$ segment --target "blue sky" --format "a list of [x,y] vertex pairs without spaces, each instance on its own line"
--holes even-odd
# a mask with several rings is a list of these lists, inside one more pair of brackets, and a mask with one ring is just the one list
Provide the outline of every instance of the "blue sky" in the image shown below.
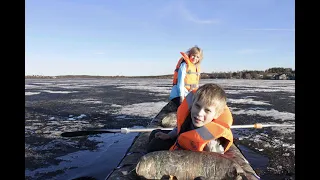
[[126,76],[172,74],[180,55],[179,51],[185,51],[192,46],[197,45],[204,50],[204,58],[201,66],[203,72],[213,72],[251,70],[265,70],[272,67],[281,67],[295,69],[295,7],[294,0],[157,0],[27,0],[26,4],[25,27],[25,75],[100,75],[104,76],[115,75],[128,75]]

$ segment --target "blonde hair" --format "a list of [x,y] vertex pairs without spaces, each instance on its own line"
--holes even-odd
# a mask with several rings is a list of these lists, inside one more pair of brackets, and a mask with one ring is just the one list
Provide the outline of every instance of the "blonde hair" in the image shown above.
[[226,99],[226,94],[223,88],[220,86],[216,84],[212,83],[208,83],[203,85],[198,88],[194,96],[193,97],[193,103],[195,103],[199,101],[203,103],[208,106],[210,106],[214,105],[216,113],[219,115],[222,114],[226,105],[227,97]]
[[199,54],[200,56],[199,61],[195,64],[200,64],[201,60],[202,62],[203,56],[203,50],[196,45],[192,47],[186,51],[186,53],[188,56],[189,57],[192,55]]

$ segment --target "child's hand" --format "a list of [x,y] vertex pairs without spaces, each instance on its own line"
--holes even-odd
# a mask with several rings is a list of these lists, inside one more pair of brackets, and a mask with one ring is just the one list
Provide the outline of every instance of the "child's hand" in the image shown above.
[[162,132],[157,132],[155,135],[156,138],[159,138],[163,140],[169,139],[171,137],[167,134]]

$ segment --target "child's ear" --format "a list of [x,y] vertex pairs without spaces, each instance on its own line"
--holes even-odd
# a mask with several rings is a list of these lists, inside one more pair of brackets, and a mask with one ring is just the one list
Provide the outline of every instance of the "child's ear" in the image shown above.
[[222,113],[222,112],[219,113],[217,112],[214,117],[214,119],[218,119],[219,117]]
[[216,114],[213,118],[215,119],[219,119],[217,118],[221,115],[217,113]]

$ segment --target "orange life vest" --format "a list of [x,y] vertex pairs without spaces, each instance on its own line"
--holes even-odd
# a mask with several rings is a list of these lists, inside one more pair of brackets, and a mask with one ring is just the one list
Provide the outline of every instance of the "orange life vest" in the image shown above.
[[[177,150],[182,149],[196,151],[203,151],[204,147],[209,141],[217,139],[223,137],[225,140],[222,145],[224,148],[224,153],[229,149],[233,142],[233,135],[230,128],[233,122],[232,113],[231,115],[230,109],[226,106],[223,113],[216,119],[214,119],[209,123],[199,128],[181,133],[178,137],[174,145],[169,150]],[[189,115],[192,104],[192,98],[196,90],[194,90],[190,93],[189,93],[185,99],[179,107],[177,113],[177,133],[179,134],[182,126],[188,115]]]
[[200,78],[200,66],[198,65],[193,64],[189,59],[188,55],[182,52],[180,52],[182,56],[179,60],[176,66],[173,77],[173,85],[176,85],[178,81],[178,73],[180,66],[183,61],[185,61],[187,65],[186,73],[186,77],[184,78],[184,82],[185,88],[189,91],[190,91],[199,87],[198,86]]

